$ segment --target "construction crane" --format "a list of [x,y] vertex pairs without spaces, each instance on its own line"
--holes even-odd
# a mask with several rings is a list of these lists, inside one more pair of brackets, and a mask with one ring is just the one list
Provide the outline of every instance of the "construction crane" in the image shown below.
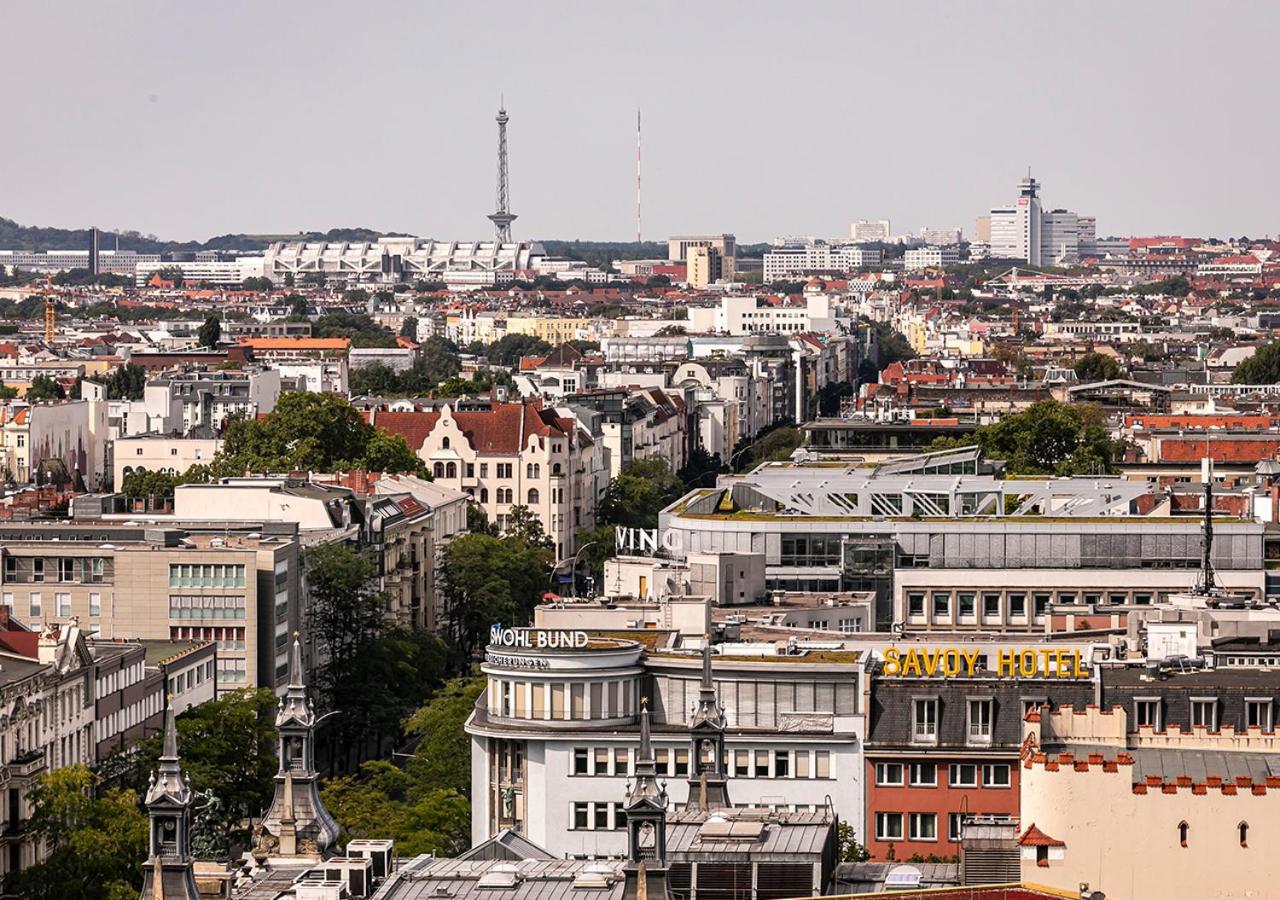
[[54,298],[50,295],[46,295],[44,314],[44,339],[46,344],[52,345],[56,336],[57,316]]

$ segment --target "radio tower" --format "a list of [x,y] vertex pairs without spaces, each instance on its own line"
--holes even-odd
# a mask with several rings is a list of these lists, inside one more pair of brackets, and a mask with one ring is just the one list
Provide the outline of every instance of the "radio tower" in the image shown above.
[[637,244],[642,243],[641,212],[641,113],[639,107],[637,110],[637,129],[636,136],[637,140],[636,179],[637,193],[636,216],[636,229]]
[[506,129],[509,119],[505,110],[505,104],[500,102],[500,108],[496,117],[498,128],[498,164],[497,187],[497,205],[495,213],[488,216],[495,226],[497,239],[501,243],[509,243],[511,239],[511,223],[518,217],[509,211],[507,146]]

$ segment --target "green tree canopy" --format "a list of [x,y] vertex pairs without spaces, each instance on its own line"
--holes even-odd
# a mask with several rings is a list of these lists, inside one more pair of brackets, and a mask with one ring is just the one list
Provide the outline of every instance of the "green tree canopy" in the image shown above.
[[1258,348],[1253,356],[1240,362],[1233,371],[1231,380],[1233,384],[1271,384],[1280,383],[1280,342],[1270,342]]
[[82,764],[56,769],[41,776],[29,795],[34,810],[26,826],[27,832],[44,843],[51,853],[45,861],[8,876],[4,884],[6,895],[37,900],[64,900],[71,897],[92,900],[124,900],[137,897],[141,886],[141,861],[147,857],[148,822],[140,807],[137,794],[131,790],[111,789],[94,796],[101,780]]
[[545,356],[552,348],[550,344],[532,335],[516,334],[508,334],[488,347],[485,355],[491,363],[504,366],[517,366],[521,357],[528,356]]
[[290,392],[281,396],[273,412],[260,419],[231,421],[223,433],[223,446],[214,461],[213,468],[217,475],[236,475],[248,470],[254,473],[362,469],[390,472],[425,472],[423,465],[406,444],[402,436],[380,432],[365,421],[358,411],[343,398],[332,394],[305,392]]
[[1121,370],[1117,361],[1112,356],[1092,351],[1082,355],[1074,366],[1074,371],[1080,380],[1087,383],[1113,380],[1119,378],[1121,374]]
[[[340,338],[348,338],[354,348],[393,348],[397,346],[395,335],[367,315],[338,311],[321,316],[313,325],[313,335],[317,337]],[[362,290],[357,289],[357,293],[364,294]]]
[[942,438],[935,440],[927,449],[936,450],[977,444],[986,456],[1005,460],[1009,475],[1080,475],[1111,471],[1112,464],[1123,456],[1123,442],[1111,440],[1103,411],[1091,404],[1069,404],[1044,399],[1018,414],[1006,416],[995,424],[981,427],[970,437],[960,439]]
[[199,330],[198,335],[199,344],[203,347],[212,349],[217,346],[221,339],[221,326],[219,318],[215,315],[210,315],[205,320]]
[[141,400],[144,395],[147,378],[146,370],[140,366],[132,364],[127,364],[113,370],[107,384],[107,393],[108,399]]
[[668,462],[664,457],[652,456],[632,461],[616,478],[610,481],[599,506],[597,519],[603,524],[648,528],[657,528],[659,511],[684,493],[684,484],[671,470]]
[[416,342],[417,336],[418,319],[414,316],[407,316],[403,322],[399,334],[400,336]]
[[450,642],[460,661],[470,660],[475,651],[487,637],[489,626],[494,623],[522,625],[529,621],[533,608],[549,585],[549,568],[553,554],[546,546],[528,544],[522,537],[509,534],[501,538],[479,533],[469,533],[453,539],[443,550],[441,567]]
[[32,402],[66,399],[66,393],[63,387],[54,379],[43,375],[39,375],[33,378],[25,394],[25,399]]

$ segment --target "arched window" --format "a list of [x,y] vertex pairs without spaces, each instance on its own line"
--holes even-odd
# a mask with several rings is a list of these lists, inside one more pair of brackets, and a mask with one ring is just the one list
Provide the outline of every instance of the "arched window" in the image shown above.
[[535,487],[528,490],[527,498],[527,502],[530,506],[538,503],[540,498],[539,492]]
[[536,463],[528,463],[526,466],[526,477],[533,479],[540,478],[540,464]]
[[1247,848],[1248,833],[1249,827],[1248,823],[1241,821],[1237,827],[1240,846],[1243,848]]
[[457,477],[457,467],[455,462],[448,462],[446,468],[446,477],[451,479]]
[[1189,827],[1187,821],[1181,821],[1178,826],[1178,831],[1180,846],[1184,848],[1188,847]]
[[440,478],[444,476],[444,467],[443,463],[439,462],[435,462],[433,467],[433,471],[435,478]]
[[442,438],[441,445],[442,449],[450,449],[450,439],[447,435]]
[[489,493],[487,488],[480,488],[480,503],[489,503]]
[[552,467],[552,476],[560,476],[562,473],[562,468],[560,463],[555,463]]
[[126,476],[133,472],[133,466],[125,466],[122,471],[122,474]]

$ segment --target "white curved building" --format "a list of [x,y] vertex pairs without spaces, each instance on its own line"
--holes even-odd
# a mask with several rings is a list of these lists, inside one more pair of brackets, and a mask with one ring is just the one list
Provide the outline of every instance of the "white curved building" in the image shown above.
[[411,237],[385,237],[372,242],[277,242],[268,247],[264,255],[264,276],[273,280],[292,274],[295,278],[312,273],[323,273],[327,278],[353,281],[401,278],[448,282],[451,275],[465,281],[486,280],[497,284],[504,273],[508,278],[516,272],[533,268],[536,261],[546,255],[542,245],[536,242],[440,241]]

